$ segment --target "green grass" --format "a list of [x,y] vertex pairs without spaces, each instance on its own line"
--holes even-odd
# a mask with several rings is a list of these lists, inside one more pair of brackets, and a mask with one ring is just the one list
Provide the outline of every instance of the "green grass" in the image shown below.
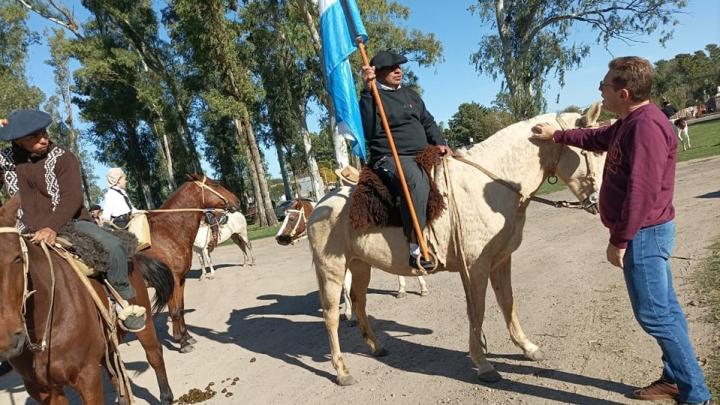
[[248,228],[248,236],[250,240],[262,239],[273,236],[276,234],[282,224],[277,225],[269,227],[261,227],[252,223]]
[[[704,267],[697,277],[696,281],[703,304],[709,307],[708,317],[707,321],[713,324],[714,336],[720,336],[720,240],[717,240],[711,247],[711,254],[707,259]],[[706,378],[710,389],[714,398],[720,398],[720,354],[715,348],[708,359]]]
[[689,125],[689,135],[692,148],[686,151],[679,151],[678,156],[678,161],[683,161],[711,156],[720,155],[720,120],[712,120]]
[[[713,156],[720,155],[720,119],[716,120],[703,122],[691,125],[689,128],[690,141],[692,148],[685,151],[679,151],[678,156],[678,161],[682,161]],[[559,180],[556,184],[552,185],[546,182],[541,186],[537,194],[547,194],[565,189],[567,187]]]
[[[282,224],[282,223],[274,226],[268,227],[261,227],[252,223],[248,227],[248,237],[250,241],[260,239],[271,237],[275,235]],[[224,246],[233,244],[232,239],[228,239],[219,246]]]

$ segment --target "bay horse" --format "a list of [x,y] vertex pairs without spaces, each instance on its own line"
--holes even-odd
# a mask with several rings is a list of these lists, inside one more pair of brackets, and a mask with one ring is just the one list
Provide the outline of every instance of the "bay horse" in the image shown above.
[[184,292],[185,278],[191,267],[193,242],[200,226],[201,219],[204,214],[203,210],[220,209],[232,212],[239,211],[239,200],[234,194],[215,181],[201,175],[193,174],[188,176],[189,180],[180,186],[159,209],[149,211],[148,217],[153,246],[142,252],[148,256],[153,257],[167,264],[173,273],[174,287],[168,304],[169,314],[173,324],[173,338],[180,346],[180,353],[192,352],[195,339],[188,333],[184,318]]
[[[255,266],[255,258],[252,249],[252,245],[248,238],[248,231],[246,218],[240,211],[227,214],[227,223],[218,226],[218,240],[215,242],[219,245],[230,239],[240,248],[243,254],[243,267],[250,261],[249,266]],[[206,268],[209,267],[209,273],[206,278],[213,279],[215,271],[210,255],[210,243],[213,237],[211,226],[206,223],[201,223],[197,234],[193,243],[193,250],[198,256],[200,260],[201,270],[201,281],[206,277]]]
[[[447,208],[426,232],[440,270],[459,271],[465,292],[470,329],[469,337],[470,355],[478,370],[479,379],[488,382],[498,382],[502,377],[487,360],[482,339],[482,329],[488,280],[492,285],[512,340],[529,360],[543,359],[542,350],[527,338],[520,325],[511,286],[511,255],[520,246],[527,207],[531,200],[543,200],[533,195],[550,175],[558,175],[581,203],[575,203],[593,214],[597,213],[597,194],[600,188],[604,155],[554,143],[531,140],[531,127],[540,122],[550,122],[558,129],[595,126],[601,108],[597,102],[583,118],[578,113],[545,114],[512,125],[496,133],[481,143],[459,150],[455,156],[446,158],[435,170],[436,184],[445,198]],[[308,226],[308,236],[318,283],[320,299],[330,344],[331,362],[336,371],[338,385],[350,385],[356,382],[342,356],[338,332],[340,295],[346,268],[353,273],[351,292],[354,311],[362,330],[362,336],[375,357],[387,354],[374,336],[366,311],[366,296],[372,267],[398,275],[418,275],[421,270],[411,268],[407,261],[407,243],[401,228],[377,227],[361,230],[353,228],[349,221],[350,187],[339,187],[324,197],[313,210]]]
[[[32,398],[42,404],[66,404],[68,400],[63,391],[64,385],[76,389],[85,404],[100,404],[104,402],[102,372],[107,349],[111,355],[115,352],[108,344],[102,319],[89,292],[67,262],[54,254],[46,255],[41,247],[25,242],[15,227],[20,198],[16,196],[0,208],[0,309],[0,361],[8,361],[21,376],[27,391]],[[153,307],[156,313],[163,308],[172,294],[173,280],[169,267],[159,261],[139,253],[133,256],[129,274],[129,279],[136,292],[137,304],[145,307],[148,314],[152,314],[146,283],[154,288],[156,295]],[[157,377],[161,404],[172,404],[173,396],[168,380],[161,346],[156,335],[152,316],[147,316],[144,330],[136,334]],[[110,303],[99,280],[90,279],[92,285],[106,309]],[[121,397],[118,378],[112,378],[121,403],[130,403],[128,393]]]

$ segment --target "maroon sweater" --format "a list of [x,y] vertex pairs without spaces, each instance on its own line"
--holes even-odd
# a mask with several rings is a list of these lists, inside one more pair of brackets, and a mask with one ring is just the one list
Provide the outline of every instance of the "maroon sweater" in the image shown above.
[[72,220],[92,220],[83,205],[82,182],[79,161],[75,155],[61,147],[51,143],[46,154],[39,156],[33,156],[16,145],[0,152],[0,186],[3,182],[11,195],[19,192],[21,198],[22,222],[28,231],[37,231],[46,227],[58,231]]
[[610,243],[619,248],[625,248],[641,228],[664,223],[674,219],[673,195],[677,154],[677,141],[672,125],[658,107],[652,103],[634,110],[624,119],[617,121],[611,126],[594,129],[575,129],[554,132],[554,141],[579,147],[587,150],[607,153],[600,196],[600,211],[602,222],[610,231]]

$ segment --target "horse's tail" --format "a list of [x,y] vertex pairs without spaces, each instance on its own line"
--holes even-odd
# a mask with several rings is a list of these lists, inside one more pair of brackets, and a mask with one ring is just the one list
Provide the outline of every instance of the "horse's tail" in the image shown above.
[[152,309],[155,314],[159,313],[169,301],[172,295],[174,287],[174,281],[173,274],[169,267],[163,262],[157,259],[141,254],[137,254],[133,257],[138,269],[148,284],[155,289],[155,295]]
[[233,234],[231,237],[237,246],[241,248],[241,249],[245,255],[245,256],[249,256],[249,254],[251,251],[252,247],[249,241],[248,239],[247,241],[247,236],[242,236],[239,234]]

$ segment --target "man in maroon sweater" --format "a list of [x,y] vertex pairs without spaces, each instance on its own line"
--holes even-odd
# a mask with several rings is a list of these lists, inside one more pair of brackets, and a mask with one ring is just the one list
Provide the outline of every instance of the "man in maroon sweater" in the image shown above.
[[623,270],[634,315],[644,330],[656,339],[662,350],[663,373],[660,379],[632,393],[635,398],[645,400],[674,399],[683,404],[709,404],[710,396],[702,371],[697,362],[688,334],[687,323],[674,291],[669,261],[675,242],[674,208],[672,203],[677,152],[677,141],[672,126],[660,109],[648,100],[655,74],[648,60],[637,57],[622,57],[611,60],[608,72],[599,85],[605,109],[618,114],[619,118],[613,125],[596,129],[576,129],[556,132],[550,125],[542,124],[533,127],[533,138],[577,146],[586,150],[607,152],[600,198],[600,213],[603,224],[610,229],[610,237],[606,252],[608,261]]

